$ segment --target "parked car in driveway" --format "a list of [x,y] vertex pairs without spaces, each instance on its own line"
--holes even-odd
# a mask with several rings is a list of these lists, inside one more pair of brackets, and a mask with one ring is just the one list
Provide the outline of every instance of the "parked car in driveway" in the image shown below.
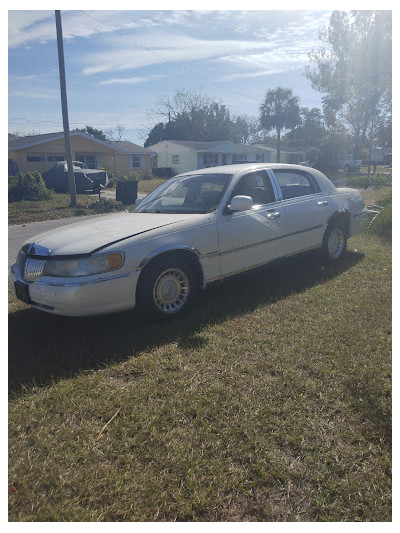
[[241,164],[202,169],[177,176],[165,182],[141,201],[132,212],[110,215],[69,225],[39,235],[23,245],[9,273],[18,298],[38,309],[54,314],[76,316],[101,314],[131,309],[137,306],[160,317],[171,318],[183,312],[193,300],[197,291],[213,281],[222,279],[280,258],[320,246],[327,260],[333,262],[340,260],[346,249],[347,238],[359,231],[364,205],[361,194],[355,189],[337,188],[318,170],[297,165],[277,164]]
[[[81,193],[88,191],[98,192],[99,187],[106,187],[108,180],[107,172],[105,171],[94,169],[90,169],[83,163],[79,161],[73,161],[73,169],[76,187],[76,192]],[[49,170],[42,175],[43,179],[47,187],[61,193],[69,192],[68,169],[66,161],[60,161]]]

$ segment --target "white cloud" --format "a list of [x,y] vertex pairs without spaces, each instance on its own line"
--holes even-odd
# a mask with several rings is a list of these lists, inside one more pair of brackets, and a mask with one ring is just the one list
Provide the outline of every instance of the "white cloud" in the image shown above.
[[141,41],[144,48],[138,48],[133,41],[131,46],[85,55],[80,58],[86,65],[83,69],[83,74],[88,75],[110,71],[128,70],[163,63],[170,63],[175,64],[179,67],[183,63],[202,60],[215,59],[222,56],[249,51],[270,49],[271,44],[257,41],[227,40],[210,40],[198,39],[181,35],[175,35],[173,40],[164,33],[154,34],[150,36],[142,36]]
[[134,85],[156,79],[166,77],[163,75],[149,75],[151,76],[144,77],[140,77],[118,78],[113,78],[99,82],[98,85],[106,85],[121,84]]

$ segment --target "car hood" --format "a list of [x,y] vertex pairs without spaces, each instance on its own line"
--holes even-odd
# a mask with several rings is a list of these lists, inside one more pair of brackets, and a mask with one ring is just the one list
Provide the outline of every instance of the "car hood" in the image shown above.
[[125,213],[100,216],[96,218],[67,225],[38,235],[27,241],[48,249],[51,256],[85,254],[93,252],[108,245],[155,229],[169,226],[188,219],[192,219],[199,215],[187,214],[164,214],[130,213]]

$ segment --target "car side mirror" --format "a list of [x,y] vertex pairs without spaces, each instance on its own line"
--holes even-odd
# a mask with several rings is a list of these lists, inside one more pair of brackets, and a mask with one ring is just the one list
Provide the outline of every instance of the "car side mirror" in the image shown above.
[[251,209],[253,205],[253,199],[249,196],[240,195],[233,197],[229,206],[227,206],[230,211],[233,212],[237,212],[246,211]]

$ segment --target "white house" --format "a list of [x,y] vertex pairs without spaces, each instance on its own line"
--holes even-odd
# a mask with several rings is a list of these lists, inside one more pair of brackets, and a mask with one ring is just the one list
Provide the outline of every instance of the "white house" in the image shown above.
[[261,162],[268,162],[271,160],[267,150],[253,146],[237,144],[230,141],[216,141],[210,142],[167,140],[158,143],[149,147],[149,150],[157,153],[157,161],[153,161],[153,165],[162,168],[164,167],[172,169],[173,174],[178,174],[202,168],[238,163]]

